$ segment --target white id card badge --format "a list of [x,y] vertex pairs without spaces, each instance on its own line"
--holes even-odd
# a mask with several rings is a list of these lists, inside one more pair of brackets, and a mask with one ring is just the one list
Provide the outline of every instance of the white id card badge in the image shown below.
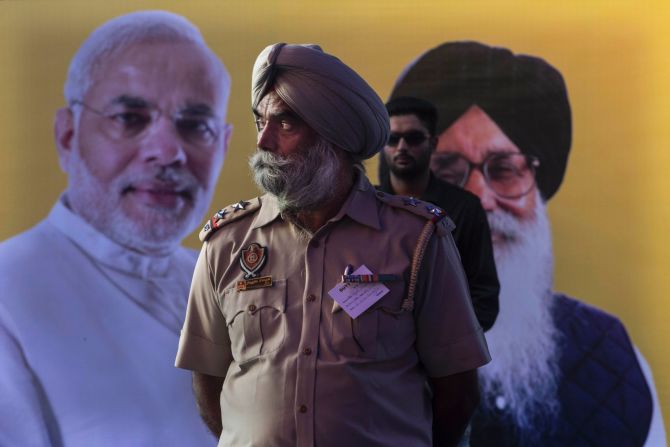
[[[380,299],[390,291],[383,283],[345,283],[341,282],[328,292],[332,299],[336,301],[349,316],[354,319],[367,310]],[[373,274],[364,264],[352,273],[358,275]]]

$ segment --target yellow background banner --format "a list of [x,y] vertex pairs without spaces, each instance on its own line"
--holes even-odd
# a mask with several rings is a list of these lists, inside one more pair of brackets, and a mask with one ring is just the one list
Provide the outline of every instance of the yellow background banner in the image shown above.
[[[652,367],[667,429],[670,425],[670,362],[665,343],[670,341],[670,232],[665,227],[670,220],[670,109],[670,3],[663,1],[513,1],[509,0],[397,1],[143,1],[94,2],[88,1],[0,1],[0,239],[5,239],[41,221],[66,185],[66,178],[59,169],[52,134],[53,113],[64,104],[62,89],[69,60],[85,37],[98,25],[117,15],[139,9],[166,9],[184,15],[199,26],[210,46],[225,62],[234,80],[228,120],[235,126],[230,148],[211,209],[257,195],[247,170],[247,159],[255,147],[255,134],[250,107],[250,75],[253,61],[262,48],[273,42],[317,43],[355,69],[386,99],[399,72],[424,50],[450,40],[475,40],[542,57],[561,71],[567,83],[573,114],[573,144],[564,184],[548,205],[553,228],[557,289],[618,316]],[[376,179],[376,159],[367,165],[371,179]],[[198,248],[197,236],[190,236],[186,244]]]

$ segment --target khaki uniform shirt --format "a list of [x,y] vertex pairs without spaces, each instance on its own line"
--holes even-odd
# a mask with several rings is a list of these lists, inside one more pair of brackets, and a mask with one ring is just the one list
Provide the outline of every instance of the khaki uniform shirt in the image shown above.
[[[245,210],[226,209],[223,225],[203,246],[196,268],[176,362],[176,366],[225,378],[220,398],[223,427],[219,446],[432,446],[431,398],[426,383],[427,377],[441,377],[479,367],[490,360],[483,335],[474,317],[457,251],[448,230],[431,236],[419,275],[413,311],[401,311],[401,303],[406,296],[413,252],[428,216],[424,203],[405,205],[402,198],[375,191],[362,174],[339,213],[309,239],[297,237],[294,226],[282,218],[274,198],[267,195],[250,201]],[[399,275],[403,280],[385,283],[391,291],[354,320],[327,293],[339,282],[348,263],[357,268],[364,265],[374,273]],[[254,242],[266,249],[267,260],[259,275],[272,277],[272,287],[238,291],[236,285],[244,276],[240,263],[241,251]]]

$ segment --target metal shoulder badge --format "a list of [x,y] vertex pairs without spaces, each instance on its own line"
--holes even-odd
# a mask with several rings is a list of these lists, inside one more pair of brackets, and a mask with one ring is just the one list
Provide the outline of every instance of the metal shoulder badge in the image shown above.
[[225,225],[253,212],[260,208],[260,202],[258,198],[254,198],[249,201],[240,200],[240,201],[219,210],[207,221],[199,234],[199,239],[203,242],[209,239],[213,233]]
[[376,191],[376,197],[382,202],[394,207],[403,209],[414,214],[418,215],[431,221],[435,224],[435,228],[438,235],[444,235],[454,230],[455,225],[451,219],[447,216],[445,211],[431,203],[422,201],[413,197],[399,196],[386,193],[382,191]]

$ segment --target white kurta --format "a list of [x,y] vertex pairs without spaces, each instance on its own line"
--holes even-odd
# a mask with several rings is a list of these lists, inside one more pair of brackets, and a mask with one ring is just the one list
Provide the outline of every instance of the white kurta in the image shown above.
[[189,372],[175,369],[173,364],[196,254],[182,247],[166,257],[151,257],[130,251],[112,242],[70,211],[59,201],[46,219],[30,230],[0,244],[0,446],[198,446],[215,445],[216,441],[200,420],[192,393]]

